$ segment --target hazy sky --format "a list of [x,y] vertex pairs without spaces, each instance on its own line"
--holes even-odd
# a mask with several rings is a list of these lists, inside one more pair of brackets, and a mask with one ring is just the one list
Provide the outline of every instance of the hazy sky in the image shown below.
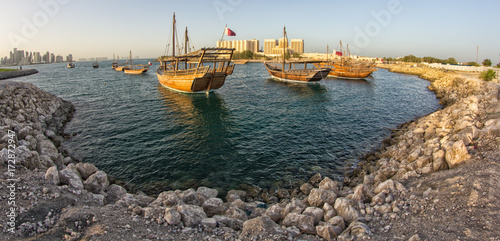
[[348,43],[354,54],[376,57],[396,57],[410,54],[443,58],[454,57],[459,61],[476,61],[476,49],[479,45],[479,61],[489,57],[495,65],[500,59],[500,33],[498,25],[500,6],[500,0],[472,1],[468,0],[448,1],[383,0],[379,1],[347,1],[327,0],[323,1],[221,0],[186,0],[172,1],[146,0],[140,1],[116,0],[0,0],[1,27],[0,32],[0,57],[6,56],[14,47],[28,51],[51,52],[65,56],[71,52],[75,58],[102,57],[111,58],[114,53],[125,58],[131,49],[134,56],[155,57],[162,55],[171,35],[172,14],[175,10],[180,35],[187,25],[194,48],[213,47],[220,38],[226,24],[237,33],[236,37],[225,37],[225,40],[259,39],[261,48],[265,39],[276,39],[282,37],[282,29],[285,24],[289,39],[304,39],[306,52],[325,52],[327,44],[332,48],[338,48],[339,42]]

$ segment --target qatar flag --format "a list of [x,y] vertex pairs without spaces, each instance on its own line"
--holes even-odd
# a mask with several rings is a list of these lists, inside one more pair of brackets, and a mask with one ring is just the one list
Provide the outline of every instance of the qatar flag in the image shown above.
[[236,33],[228,28],[226,26],[225,33],[227,36],[236,36]]

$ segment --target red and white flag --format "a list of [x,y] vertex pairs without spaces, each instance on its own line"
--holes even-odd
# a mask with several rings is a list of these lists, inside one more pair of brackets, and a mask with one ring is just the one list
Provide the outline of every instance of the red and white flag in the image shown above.
[[342,52],[335,51],[337,56],[343,56]]
[[228,36],[236,36],[236,33],[228,28],[226,26],[225,30],[225,34]]

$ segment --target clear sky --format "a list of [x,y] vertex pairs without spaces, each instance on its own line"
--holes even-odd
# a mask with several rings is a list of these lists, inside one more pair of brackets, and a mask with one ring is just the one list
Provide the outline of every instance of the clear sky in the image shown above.
[[325,52],[327,44],[332,48],[338,48],[339,41],[349,45],[353,54],[376,57],[398,57],[410,54],[442,58],[455,57],[459,62],[476,61],[476,50],[479,45],[479,61],[489,57],[496,65],[500,60],[500,29],[499,24],[500,0],[473,1],[467,0],[444,1],[434,0],[406,0],[348,1],[328,0],[322,1],[226,0],[182,0],[177,1],[163,0],[145,0],[141,1],[121,0],[1,0],[0,57],[7,56],[14,47],[28,51],[49,52],[65,56],[71,52],[75,58],[126,56],[131,49],[134,56],[155,57],[162,55],[171,35],[172,14],[175,10],[180,35],[187,25],[194,48],[213,47],[221,36],[225,25],[237,33],[236,37],[225,37],[225,40],[259,39],[261,48],[265,39],[279,39],[282,35],[282,27],[286,25],[288,37],[292,39],[304,39],[306,52]]

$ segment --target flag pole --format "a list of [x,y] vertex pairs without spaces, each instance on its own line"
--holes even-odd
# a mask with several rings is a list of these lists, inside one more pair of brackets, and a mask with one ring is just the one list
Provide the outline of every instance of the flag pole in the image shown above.
[[220,41],[221,43],[223,40],[223,38],[226,31],[227,25],[228,24],[226,24],[222,35]]

